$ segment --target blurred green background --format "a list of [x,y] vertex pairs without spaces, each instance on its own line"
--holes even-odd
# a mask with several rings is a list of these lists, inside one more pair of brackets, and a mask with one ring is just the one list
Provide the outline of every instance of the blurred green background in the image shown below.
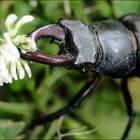
[[[32,71],[32,77],[30,80],[27,76],[22,80],[15,81],[11,84],[0,87],[0,139],[25,139],[25,130],[28,134],[26,139],[40,138],[43,139],[89,139],[120,139],[124,131],[128,119],[118,80],[110,78],[112,77],[103,76],[97,87],[92,91],[90,98],[88,98],[83,102],[81,106],[76,109],[70,114],[63,117],[47,125],[42,125],[30,130],[27,130],[28,125],[35,119],[50,113],[56,111],[60,108],[65,106],[69,101],[82,87],[85,83],[87,78],[87,74],[82,74],[78,72],[60,67],[51,67],[47,65],[34,63],[30,63]],[[69,1],[63,0],[14,0],[16,1],[8,0],[0,0],[0,33],[4,32],[4,23],[5,19],[9,14],[14,13],[18,16],[21,17],[29,14],[34,16],[35,20],[27,26],[24,27],[21,32],[27,34],[39,27],[49,24],[56,23],[60,18],[69,19],[77,19],[82,21],[87,24],[94,23],[95,21],[110,18],[117,18],[125,14],[134,13],[140,13],[140,0],[128,0],[122,1],[112,0],[73,0]],[[132,94],[137,114],[137,116],[128,138],[136,139],[140,139],[140,97],[139,90],[140,80],[137,78],[131,78],[128,83]],[[43,39],[37,44],[40,48],[48,53],[55,54],[59,51],[55,44],[50,44],[48,40]],[[47,46],[51,46],[53,47],[45,47]]]

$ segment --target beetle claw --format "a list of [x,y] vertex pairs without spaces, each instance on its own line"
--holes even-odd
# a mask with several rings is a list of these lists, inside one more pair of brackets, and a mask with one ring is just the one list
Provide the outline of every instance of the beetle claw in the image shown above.
[[27,36],[31,37],[34,41],[36,41],[40,38],[49,36],[50,37],[51,37],[60,41],[65,41],[65,34],[63,28],[62,29],[59,25],[55,24],[50,24],[52,25],[48,25],[40,28],[34,31]]
[[[21,56],[22,58],[28,60],[45,64],[53,65],[66,66],[72,62],[73,58],[71,54],[67,53],[58,55],[59,56],[51,56],[46,54],[39,51],[36,52],[23,54],[21,54]],[[63,28],[62,29],[59,25],[55,24],[50,24],[52,25],[48,25],[40,28],[34,31],[28,35],[32,40],[36,43],[38,39],[45,37],[52,37],[52,38],[62,42],[64,46],[65,42],[65,34]]]

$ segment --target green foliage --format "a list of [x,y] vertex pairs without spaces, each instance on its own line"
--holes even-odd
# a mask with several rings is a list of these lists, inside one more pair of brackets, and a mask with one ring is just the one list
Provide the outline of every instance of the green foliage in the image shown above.
[[124,1],[119,0],[117,1],[112,1],[112,5],[114,10],[114,12],[117,17],[121,16],[125,14],[134,13],[139,13],[140,9],[140,1],[139,0],[133,1],[126,1],[128,0]]
[[[28,127],[28,126],[34,119],[53,112],[66,105],[71,98],[79,91],[86,81],[88,76],[81,74],[77,72],[60,67],[51,67],[43,64],[31,63],[32,75],[33,75],[31,79],[27,77],[22,80],[14,81],[14,83],[0,87],[0,139],[13,139],[17,138],[22,139],[25,135],[23,129]],[[126,125],[127,119],[125,108],[121,94],[120,88],[113,79],[107,77],[103,77],[98,86],[94,89],[89,98],[78,108],[73,111],[71,115],[67,115],[53,122],[48,126],[39,126],[28,131],[28,139],[39,138],[44,139],[54,139],[52,138],[60,139],[64,138],[69,139],[97,139],[101,138],[108,139],[120,139]],[[14,13],[21,17],[28,14],[33,15],[35,18],[34,22],[24,28],[21,32],[27,34],[39,27],[57,22],[59,18],[70,19],[78,19],[88,24],[105,18],[117,18],[125,14],[132,13],[140,13],[140,2],[135,0],[118,1],[116,0],[77,0],[52,0],[14,0],[0,1],[0,24],[1,22],[0,34],[4,30],[3,25],[5,19],[9,14]],[[44,39],[38,42],[38,45],[40,49],[48,53],[57,54],[58,50],[55,44],[50,44],[48,40]],[[128,138],[140,138],[139,134],[140,124],[140,116],[139,114],[140,110],[137,110],[137,118]],[[96,95],[92,96],[95,91]],[[140,93],[139,98],[140,100]]]
[[[0,139],[6,140],[7,139],[16,139],[16,136],[19,135],[24,128],[25,126],[24,122],[14,122],[10,120],[1,120],[0,123],[1,124],[0,127]],[[22,138],[21,135],[20,137]]]

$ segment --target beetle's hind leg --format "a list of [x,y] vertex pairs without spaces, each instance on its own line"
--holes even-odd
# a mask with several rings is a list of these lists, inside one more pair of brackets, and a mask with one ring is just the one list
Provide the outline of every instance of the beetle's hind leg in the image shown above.
[[79,106],[84,99],[89,95],[90,91],[94,88],[96,84],[99,80],[101,76],[98,74],[97,74],[91,78],[81,90],[77,95],[76,93],[76,96],[70,100],[70,103],[65,107],[61,109],[56,112],[49,115],[45,116],[41,118],[37,118],[37,119],[33,121],[29,127],[30,128],[35,127],[37,125],[45,124],[49,123],[49,122],[54,120],[57,119],[63,115],[68,113],[73,109]]
[[121,85],[122,89],[122,92],[126,107],[128,116],[129,116],[128,121],[126,128],[122,137],[122,140],[125,140],[128,135],[131,128],[133,124],[136,113],[135,115],[135,111],[133,107],[133,104],[131,96],[127,86],[127,78],[123,78],[122,81]]

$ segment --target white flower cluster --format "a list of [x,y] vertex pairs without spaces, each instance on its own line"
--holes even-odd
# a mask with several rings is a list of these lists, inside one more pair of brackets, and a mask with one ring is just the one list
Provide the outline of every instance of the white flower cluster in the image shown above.
[[20,58],[20,55],[19,50],[23,53],[29,52],[33,52],[37,50],[36,47],[35,42],[33,42],[30,38],[25,36],[26,35],[18,35],[19,30],[21,29],[22,25],[33,20],[34,19],[32,16],[28,15],[24,16],[18,21],[17,20],[17,16],[14,14],[12,14],[8,16],[5,22],[5,26],[7,30],[8,31],[3,33],[3,38],[0,38],[0,86],[1,86],[5,83],[12,83],[12,80],[15,79],[15,80],[19,79],[23,79],[25,75],[25,72],[27,72],[28,76],[31,77],[31,71],[29,66],[28,65],[27,61],[24,60]]

